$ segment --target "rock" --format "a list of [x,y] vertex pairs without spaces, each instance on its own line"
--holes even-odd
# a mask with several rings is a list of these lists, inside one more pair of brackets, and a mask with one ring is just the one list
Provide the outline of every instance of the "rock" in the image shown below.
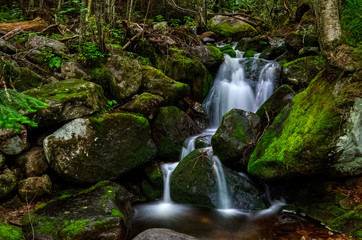
[[253,58],[258,52],[251,50],[247,50],[249,51],[246,51],[243,55],[244,58]]
[[219,67],[222,63],[224,61],[224,57],[223,52],[222,52],[217,48],[213,46],[196,46],[192,51],[196,56],[209,71],[214,75],[216,74]]
[[39,177],[30,177],[19,182],[18,191],[21,198],[26,201],[29,201],[36,198],[37,197],[39,197],[50,194],[52,190],[52,183],[48,175],[44,174],[43,176]]
[[6,168],[2,171],[0,171],[0,200],[1,200],[7,196],[10,193],[15,190],[18,180],[18,171],[16,170],[11,171],[10,169]]
[[4,156],[1,152],[0,155],[0,170],[1,170],[5,163],[5,154]]
[[47,170],[48,166],[48,164],[46,160],[43,148],[39,147],[34,147],[27,152],[17,157],[16,160],[17,163],[28,178],[29,177],[39,176]]
[[0,39],[0,51],[4,53],[11,54],[12,54],[16,53],[17,49],[14,46],[2,39]]
[[151,163],[146,165],[144,169],[144,171],[149,181],[155,186],[161,188],[163,187],[163,173],[160,164],[157,162],[153,162]]
[[271,47],[266,49],[262,51],[259,57],[264,59],[271,60],[276,59],[276,58],[281,56],[282,55],[286,52],[286,48],[285,45],[281,45],[283,46]]
[[111,86],[112,95],[121,103],[125,102],[127,100],[131,97],[138,92],[142,82],[142,70],[141,66],[137,60],[131,58],[126,56],[116,55],[112,55],[108,60],[107,67],[111,74],[114,79],[114,86]]
[[54,170],[63,178],[71,182],[88,183],[93,183],[101,180],[117,178],[152,159],[156,152],[156,148],[151,139],[149,124],[146,119],[137,115],[126,113],[115,113],[97,117],[83,118],[76,119],[68,123],[49,136],[44,141],[44,151],[50,166]]
[[230,37],[234,40],[238,40],[243,37],[252,37],[257,35],[258,33],[256,29],[247,23],[246,23],[241,20],[231,17],[219,15],[217,15],[210,19],[208,23],[208,28],[212,31],[216,33],[216,34],[226,38]]
[[343,129],[343,135],[340,136],[336,145],[337,146],[336,151],[338,155],[335,162],[331,167],[332,169],[331,174],[339,176],[357,176],[362,174],[362,134],[361,136],[362,128],[361,124],[362,118],[362,99],[357,99],[353,106],[347,114],[348,116],[347,122]]
[[191,236],[185,234],[179,233],[169,229],[157,228],[152,228],[154,229],[149,229],[137,235],[133,240],[163,240],[167,239],[178,240],[196,240],[198,239]]
[[46,79],[30,70],[27,68],[23,67],[19,67],[17,63],[13,61],[3,60],[5,59],[0,59],[0,71],[4,77],[5,81],[9,81],[11,78],[11,82],[15,85],[13,86],[20,92],[24,91],[28,89],[41,86],[47,83],[48,83]]
[[192,57],[187,56],[186,51],[175,48],[173,48],[171,52],[171,56],[165,56],[161,59],[162,63],[160,68],[165,70],[165,75],[177,81],[188,84],[191,88],[191,95],[196,101],[201,101],[207,96],[208,92],[211,87],[213,82],[213,78],[209,72],[199,59]]
[[206,111],[201,104],[202,103],[191,101],[193,100],[188,97],[187,96],[184,100],[189,106],[187,110],[186,111],[187,113],[196,124],[201,130],[205,130],[209,125],[209,121],[210,119]]
[[156,114],[164,103],[165,102],[164,98],[158,95],[153,94],[145,92],[139,95],[135,95],[131,100],[131,101],[122,106],[122,109],[137,113],[140,113],[148,119],[153,119]]
[[240,39],[236,46],[236,49],[240,51],[245,52],[251,50],[255,51],[256,52],[261,52],[269,47],[270,47],[269,41],[267,36],[256,36],[252,38],[244,38]]
[[175,81],[163,74],[161,71],[149,66],[143,66],[142,75],[143,75],[142,82],[142,91],[161,96],[165,99],[165,104],[170,105],[175,104],[177,101],[182,99],[187,96],[190,90],[189,85]]
[[[317,75],[308,88],[294,97],[292,103],[284,108],[264,134],[262,138],[258,143],[253,153],[250,158],[248,166],[248,172],[261,178],[271,180],[283,178],[295,178],[299,176],[305,176],[319,174],[328,174],[329,176],[332,171],[334,175],[343,176],[348,171],[351,175],[360,173],[360,158],[355,156],[360,154],[356,148],[357,143],[346,150],[345,154],[336,152],[338,148],[337,143],[346,138],[341,136],[350,134],[354,131],[356,125],[350,123],[355,121],[350,119],[346,124],[342,117],[342,113],[348,113],[355,100],[360,95],[360,91],[354,91],[361,88],[361,82],[348,83],[346,79],[337,78],[337,74],[332,71],[323,71]],[[345,164],[346,168],[339,166],[338,162]],[[352,114],[352,116],[360,116],[360,112],[356,115]],[[354,148],[350,155],[347,153]]]
[[319,47],[319,44],[317,36],[312,33],[301,31],[296,31],[288,34],[285,40],[286,47],[288,51],[292,51],[293,52],[298,53],[301,48],[306,47]]
[[291,62],[286,63],[283,65],[282,76],[283,81],[287,84],[291,85],[295,89],[306,88],[308,85],[315,77],[319,72],[325,68],[326,64],[325,60],[320,57],[309,56],[311,57],[305,57],[297,59]]
[[232,46],[231,45],[228,45],[224,46],[218,49],[222,52],[229,55],[231,57],[236,57],[236,53]]
[[166,31],[168,28],[168,23],[165,21],[161,22],[159,22],[153,25],[153,29],[156,30]]
[[65,44],[57,40],[43,37],[35,35],[29,37],[26,46],[29,49],[37,50],[41,52],[50,52],[55,53],[55,54],[60,56],[64,54],[67,50],[67,48]]
[[153,201],[162,197],[162,187],[157,187],[155,186],[147,180],[143,180],[145,181],[142,181],[141,186],[142,193],[147,197],[147,201]]
[[183,144],[187,137],[194,135],[200,132],[197,126],[188,115],[176,107],[171,106],[161,108],[152,125],[152,137],[156,145],[158,150],[157,157],[166,161],[178,161],[182,148]]
[[[181,160],[171,176],[170,183],[171,199],[177,203],[190,204],[202,207],[214,208],[221,206],[218,193],[218,185],[215,171],[213,167],[214,161],[210,155],[210,153],[203,150],[195,150]],[[249,210],[254,209],[262,209],[267,207],[262,198],[262,191],[257,188],[254,184],[249,181],[247,177],[232,171],[224,167],[224,173],[228,191],[231,198],[231,207],[234,208]]]
[[260,106],[256,113],[256,115],[260,118],[261,122],[266,122],[270,121],[277,116],[284,107],[290,103],[291,103],[295,93],[288,85],[282,85],[274,91],[272,95]]
[[124,239],[128,230],[129,225],[129,221],[133,213],[128,192],[121,186],[115,183],[107,181],[102,181],[90,188],[73,195],[71,194],[66,194],[40,206],[31,214],[31,224],[28,217],[24,217],[24,231],[27,237],[31,238],[33,228],[35,239],[43,240],[48,239],[58,240],[67,239],[77,239],[81,240],[92,239]]
[[26,127],[22,126],[20,131],[15,132],[13,129],[0,129],[0,152],[1,152],[8,155],[16,155],[20,153],[28,146],[27,137],[27,132]]
[[258,135],[258,131],[257,127],[260,121],[259,117],[253,113],[244,111],[239,109],[233,109],[227,113],[223,116],[222,121],[219,127],[213,137],[211,142],[214,151],[214,155],[217,155],[220,159],[222,163],[229,167],[240,166],[241,164],[246,165],[247,163],[249,153],[253,146],[257,141]]
[[203,33],[199,36],[200,40],[204,42],[205,44],[205,42],[209,42],[212,41],[212,42],[216,41],[218,37],[214,32],[208,31],[209,32],[205,32]]
[[61,74],[64,79],[75,79],[90,80],[90,76],[86,73],[86,71],[83,67],[83,66],[78,63],[74,62],[64,62],[62,63],[61,64]]
[[23,233],[21,228],[19,227],[7,224],[3,224],[5,225],[0,225],[0,239],[4,239],[19,240],[25,240],[25,237]]
[[43,126],[53,125],[57,123],[62,123],[73,119],[91,115],[100,111],[105,102],[102,89],[100,86],[93,83],[78,79],[72,79],[44,85],[44,86],[26,91],[24,93],[47,103],[51,105],[39,110],[33,115],[32,120]]

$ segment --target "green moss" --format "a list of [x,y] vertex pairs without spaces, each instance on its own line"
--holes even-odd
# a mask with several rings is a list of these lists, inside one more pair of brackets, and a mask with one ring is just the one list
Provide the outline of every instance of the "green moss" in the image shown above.
[[0,225],[0,239],[19,240],[25,240],[25,237],[21,229],[21,228],[15,226],[9,225]]
[[312,174],[322,170],[328,158],[328,152],[331,150],[335,135],[334,134],[340,123],[340,115],[335,111],[333,89],[334,84],[330,82],[328,73],[322,71],[316,77],[307,89],[294,97],[291,109],[285,108],[274,121],[272,125],[264,135],[262,139],[257,145],[250,159],[248,167],[248,172],[263,178],[286,177],[295,177],[299,174]]
[[241,37],[255,36],[258,33],[256,29],[250,25],[246,23],[233,23],[227,20],[223,21],[218,24],[213,24],[213,22],[211,19],[208,26],[210,30],[216,33],[221,36],[228,38],[228,37],[232,37],[233,39],[237,39]]
[[236,53],[232,46],[230,45],[226,45],[228,46],[224,46],[219,49],[222,53],[227,54],[231,57],[236,57]]
[[245,52],[243,56],[244,57],[254,57],[254,56],[257,52],[253,50],[249,50]]
[[207,47],[210,51],[211,52],[211,56],[219,62],[222,62],[224,58],[223,52],[218,49],[217,47],[213,46],[207,46]]
[[110,99],[117,99],[119,90],[114,78],[107,68],[104,66],[100,66],[102,67],[91,69],[91,73],[92,81],[102,87],[104,91],[106,96]]
[[66,221],[62,224],[64,224],[64,226],[61,231],[61,232],[67,240],[68,239],[74,239],[82,234],[86,228],[88,223],[91,221],[89,220],[77,220],[75,221]]
[[348,212],[331,220],[328,224],[328,228],[329,227],[334,230],[339,231],[346,231],[346,230],[354,237],[358,238],[362,236],[361,233],[362,233],[361,228],[362,230],[362,205],[358,205],[360,206],[355,207],[353,211]]

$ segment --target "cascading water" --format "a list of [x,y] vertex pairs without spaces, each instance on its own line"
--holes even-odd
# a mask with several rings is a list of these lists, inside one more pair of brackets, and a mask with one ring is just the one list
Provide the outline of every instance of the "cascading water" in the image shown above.
[[222,165],[218,157],[217,156],[213,156],[213,158],[212,158],[214,162],[213,167],[216,174],[217,183],[218,187],[218,193],[219,201],[218,208],[221,209],[228,209],[232,208],[231,200],[230,199],[228,190],[224,173]]
[[178,164],[178,162],[174,163],[172,163],[162,164],[162,168],[164,181],[163,200],[166,203],[172,203],[172,201],[170,195],[170,178],[173,171],[176,167]]

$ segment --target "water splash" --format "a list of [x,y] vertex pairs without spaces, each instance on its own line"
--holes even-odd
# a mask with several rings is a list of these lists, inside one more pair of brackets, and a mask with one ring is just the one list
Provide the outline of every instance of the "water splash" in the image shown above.
[[218,187],[218,196],[219,200],[218,205],[218,209],[228,209],[232,208],[231,200],[227,186],[222,164],[217,156],[213,156],[212,159],[214,161],[213,168],[216,174],[216,178]]
[[172,174],[172,173],[178,164],[178,162],[174,163],[172,163],[162,164],[162,170],[163,172],[164,184],[163,199],[164,203],[172,203],[172,200],[170,194],[170,178]]

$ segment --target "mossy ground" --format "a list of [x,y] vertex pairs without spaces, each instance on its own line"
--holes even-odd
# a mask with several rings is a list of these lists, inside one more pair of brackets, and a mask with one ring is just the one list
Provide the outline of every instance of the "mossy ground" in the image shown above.
[[25,240],[25,237],[21,229],[21,228],[15,226],[9,225],[0,225],[0,239],[2,239],[7,240],[5,239],[14,240]]

